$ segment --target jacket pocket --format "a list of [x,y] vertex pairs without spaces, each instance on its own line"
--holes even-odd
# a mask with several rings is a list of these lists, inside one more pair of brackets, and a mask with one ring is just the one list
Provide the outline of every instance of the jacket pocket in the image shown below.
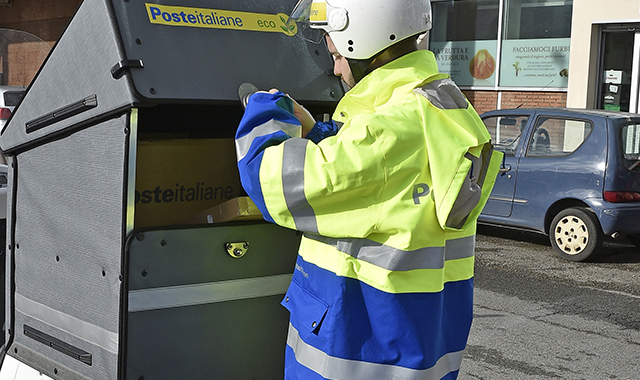
[[290,312],[292,324],[298,329],[303,328],[317,335],[321,325],[328,311],[328,304],[310,293],[304,289],[293,279],[281,304]]

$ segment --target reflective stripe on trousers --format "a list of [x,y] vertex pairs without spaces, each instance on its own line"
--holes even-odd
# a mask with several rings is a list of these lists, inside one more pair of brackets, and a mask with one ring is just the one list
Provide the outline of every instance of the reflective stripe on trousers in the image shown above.
[[402,379],[407,380],[438,380],[449,373],[460,369],[464,351],[460,351],[448,353],[441,357],[433,367],[419,370],[386,364],[374,363],[344,359],[330,356],[324,352],[304,342],[300,337],[297,330],[290,324],[287,342],[295,354],[296,361],[327,379],[342,380]]

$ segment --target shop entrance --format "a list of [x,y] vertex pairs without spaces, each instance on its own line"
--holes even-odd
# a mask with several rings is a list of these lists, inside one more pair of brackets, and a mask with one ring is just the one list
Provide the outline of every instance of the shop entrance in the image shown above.
[[603,109],[638,113],[640,66],[640,24],[609,24],[602,27],[600,58],[600,83],[596,100],[596,108]]

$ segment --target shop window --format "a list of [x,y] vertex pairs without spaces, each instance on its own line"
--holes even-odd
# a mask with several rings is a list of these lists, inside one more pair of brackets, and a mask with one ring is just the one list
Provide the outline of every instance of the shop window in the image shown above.
[[449,0],[451,1],[432,2],[432,9],[434,22],[430,37],[432,42],[457,41],[486,40],[496,40],[498,33],[498,18],[499,0]]
[[572,9],[573,0],[506,0],[504,16],[503,37],[501,51],[501,64],[499,85],[503,87],[533,87],[538,89],[553,88],[566,88],[568,84]]
[[500,0],[449,0],[432,3],[433,18],[433,28],[430,34],[430,49],[435,53],[440,72],[449,74],[458,85],[493,87],[496,83],[497,49]]
[[[459,86],[467,87],[495,89],[496,85],[503,88],[563,89],[568,87],[570,41],[573,0],[455,0],[437,1],[433,0],[432,4],[433,14],[433,26],[430,36],[429,48],[434,52],[440,72],[449,74]],[[500,21],[502,23],[502,33],[498,33]],[[503,14],[501,21],[498,14]]]
[[571,34],[572,0],[507,0],[507,5],[505,11],[504,34],[504,39],[535,39],[558,38],[568,38]]

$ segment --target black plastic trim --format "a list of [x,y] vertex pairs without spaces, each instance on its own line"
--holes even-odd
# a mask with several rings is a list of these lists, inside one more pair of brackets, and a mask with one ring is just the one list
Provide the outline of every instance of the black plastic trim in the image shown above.
[[98,106],[97,95],[93,94],[79,101],[73,103],[37,118],[26,123],[26,133],[30,133],[60,121],[71,117],[94,108]]
[[24,335],[48,346],[85,364],[92,366],[92,355],[85,351],[62,341],[45,333],[35,329],[27,325],[24,325]]

